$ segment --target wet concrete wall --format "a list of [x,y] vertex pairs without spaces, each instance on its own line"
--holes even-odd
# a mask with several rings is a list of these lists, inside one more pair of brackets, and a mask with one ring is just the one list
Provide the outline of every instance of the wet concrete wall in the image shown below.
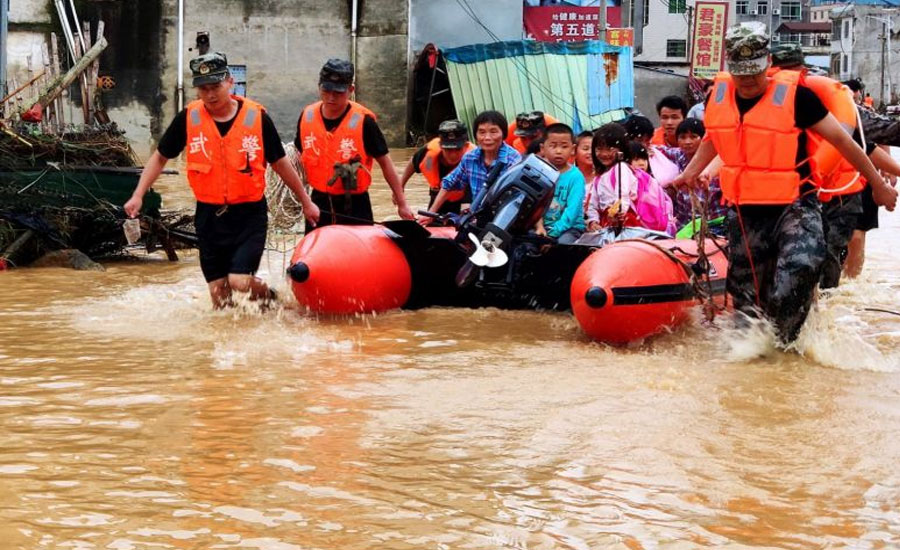
[[[278,1],[274,0],[250,1],[193,0],[185,3],[184,37],[184,65],[185,102],[195,98],[190,81],[189,60],[198,55],[195,45],[197,31],[209,31],[211,50],[225,52],[230,63],[247,65],[247,95],[266,106],[280,132],[283,141],[294,140],[298,115],[303,106],[317,100],[318,72],[325,60],[331,57],[350,58],[349,2],[337,0]],[[164,0],[163,22],[164,36],[164,59],[162,73],[164,96],[162,111],[166,125],[176,111],[177,51],[177,0]]]
[[[98,21],[103,20],[106,25],[104,35],[110,44],[100,57],[100,74],[113,76],[117,84],[116,88],[103,95],[103,101],[113,120],[117,122],[129,138],[137,143],[148,142],[153,120],[158,118],[161,88],[160,75],[160,11],[162,0],[75,0],[79,22],[88,22],[95,38]],[[21,83],[27,81],[29,56],[32,69],[38,71],[42,69],[42,46],[47,45],[49,51],[51,31],[57,33],[62,71],[72,65],[66,49],[59,17],[52,3],[46,0],[18,0],[11,3],[10,42],[8,46],[11,58],[10,71]],[[70,90],[74,103],[65,102],[68,121],[81,121],[79,88],[74,85]]]
[[408,5],[406,0],[362,0],[360,13],[357,66],[357,99],[376,113],[381,128],[391,146],[404,146],[406,141],[408,26]]
[[657,126],[659,122],[656,107],[657,102],[664,97],[670,95],[682,96],[687,101],[688,80],[686,75],[671,72],[661,69],[651,69],[635,66],[634,74],[635,82],[635,106]]

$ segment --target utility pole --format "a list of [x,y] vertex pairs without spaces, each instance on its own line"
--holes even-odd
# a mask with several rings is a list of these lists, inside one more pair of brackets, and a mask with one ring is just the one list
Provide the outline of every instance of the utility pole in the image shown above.
[[635,6],[633,22],[634,34],[634,56],[642,55],[644,16],[644,11],[647,7],[645,4],[647,0],[632,0],[636,2]]
[[8,30],[8,18],[9,0],[0,0],[0,97],[5,97],[7,93],[7,70]]
[[687,18],[687,29],[686,52],[686,58],[688,63],[690,63],[692,58],[692,43],[693,39],[692,24],[693,6],[686,6]]
[[607,0],[600,0],[599,28],[598,38],[603,42],[607,42]]
[[887,103],[885,100],[885,71],[887,47],[888,36],[887,33],[887,22],[882,19],[883,31],[881,37],[882,43],[881,68],[880,103],[883,108]]

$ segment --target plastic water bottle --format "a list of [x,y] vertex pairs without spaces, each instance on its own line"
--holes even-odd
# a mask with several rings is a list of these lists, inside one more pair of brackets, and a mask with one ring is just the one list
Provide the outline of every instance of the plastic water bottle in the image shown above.
[[141,236],[140,220],[136,218],[128,218],[123,223],[123,229],[128,245],[133,245],[138,242]]

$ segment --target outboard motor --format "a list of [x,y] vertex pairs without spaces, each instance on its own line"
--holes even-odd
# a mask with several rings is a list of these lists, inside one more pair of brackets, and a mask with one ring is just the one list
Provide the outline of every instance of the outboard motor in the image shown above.
[[515,234],[524,234],[536,224],[550,203],[559,174],[552,166],[536,156],[530,154],[524,161],[510,169],[494,181],[490,178],[485,186],[474,199],[470,212],[460,219],[457,241],[469,250],[475,245],[469,261],[459,272],[456,283],[463,286],[471,282],[476,267],[499,267],[506,263],[509,244]]

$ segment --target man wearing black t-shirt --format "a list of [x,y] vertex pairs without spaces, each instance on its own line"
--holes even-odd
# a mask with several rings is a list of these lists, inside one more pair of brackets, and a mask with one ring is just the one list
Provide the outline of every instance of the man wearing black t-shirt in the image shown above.
[[232,291],[248,293],[251,300],[272,298],[273,294],[262,280],[255,277],[265,246],[267,231],[267,206],[264,196],[266,164],[270,165],[300,199],[307,223],[315,224],[319,217],[319,210],[304,189],[299,176],[286,157],[276,128],[262,106],[254,102],[231,95],[233,80],[228,70],[226,56],[220,53],[209,53],[192,60],[193,85],[200,97],[175,117],[145,166],[136,189],[123,210],[132,218],[138,216],[144,195],[158,177],[169,160],[178,156],[187,148],[186,161],[189,182],[197,200],[195,226],[199,242],[200,262],[215,309],[231,304]]
[[719,173],[724,199],[733,207],[729,215],[729,266],[726,289],[732,295],[736,310],[750,316],[765,315],[774,325],[781,345],[787,345],[796,339],[809,311],[825,252],[825,243],[819,202],[813,186],[806,181],[808,177],[805,129],[811,129],[834,146],[871,183],[876,200],[893,210],[897,192],[886,185],[863,151],[841,127],[813,92],[799,84],[798,73],[783,71],[770,78],[765,75],[770,63],[768,37],[764,24],[752,21],[728,29],[725,41],[729,73],[717,77],[706,111],[707,135],[685,171],[674,184],[696,186],[699,174],[718,154],[724,165]]
[[[311,196],[323,213],[318,226],[334,224],[356,225],[372,223],[374,218],[368,188],[372,180],[371,172],[373,161],[377,162],[387,183],[390,187],[401,218],[414,220],[414,216],[407,204],[400,181],[389,156],[386,141],[371,111],[349,99],[353,89],[354,65],[348,61],[339,59],[329,59],[320,71],[319,86],[320,101],[307,106],[302,110],[298,121],[295,142],[307,181],[313,189]],[[313,228],[307,225],[307,233]]]

